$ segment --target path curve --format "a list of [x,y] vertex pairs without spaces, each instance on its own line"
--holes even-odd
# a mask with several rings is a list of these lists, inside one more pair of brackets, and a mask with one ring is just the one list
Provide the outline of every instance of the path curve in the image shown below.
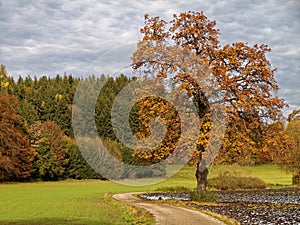
[[188,225],[225,225],[224,223],[214,218],[200,212],[184,208],[161,203],[157,203],[142,200],[131,195],[140,193],[136,192],[133,193],[125,193],[117,194],[113,195],[113,198],[119,201],[139,207],[145,209],[149,212],[155,217],[156,225],[183,225],[181,224]]

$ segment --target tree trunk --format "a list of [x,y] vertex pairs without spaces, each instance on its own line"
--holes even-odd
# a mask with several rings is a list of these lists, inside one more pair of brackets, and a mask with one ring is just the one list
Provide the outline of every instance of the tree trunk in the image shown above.
[[201,160],[199,164],[198,162],[196,173],[197,185],[197,192],[200,193],[206,190],[207,182],[208,173],[209,173],[207,168],[205,160]]

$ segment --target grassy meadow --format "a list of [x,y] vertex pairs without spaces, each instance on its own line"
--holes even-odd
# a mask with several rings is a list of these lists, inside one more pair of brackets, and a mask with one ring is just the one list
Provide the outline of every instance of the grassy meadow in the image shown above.
[[292,173],[288,173],[277,165],[267,164],[261,164],[263,165],[250,166],[228,165],[230,166],[220,165],[216,165],[211,167],[210,170],[210,176],[211,178],[227,172],[237,176],[244,176],[257,177],[261,179],[265,182],[271,187],[282,186],[287,186],[292,185]]
[[[112,193],[139,191],[149,191],[164,187],[169,187],[184,186],[190,188],[194,188],[196,184],[194,176],[195,168],[185,167],[176,174],[176,175],[165,181],[151,186],[126,186],[109,181],[87,180],[79,181],[71,180],[55,182],[20,183],[4,184],[0,184],[0,224],[18,225],[23,224],[99,224],[107,225],[114,224],[152,224],[153,220],[144,216],[138,211],[123,204],[114,201],[111,197]],[[276,186],[291,185],[291,174],[288,174],[275,165],[264,165],[248,167],[234,166],[212,166],[210,169],[210,178],[228,172],[243,176],[252,176],[259,177],[271,186]],[[143,221],[140,217],[144,217]]]

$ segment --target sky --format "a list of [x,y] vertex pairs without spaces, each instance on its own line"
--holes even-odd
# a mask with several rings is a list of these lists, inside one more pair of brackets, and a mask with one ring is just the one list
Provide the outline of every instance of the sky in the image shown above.
[[[46,0],[0,0],[0,63],[6,66],[8,74],[16,78],[20,75],[24,77],[28,75],[35,76],[54,76],[58,74],[71,74],[75,76],[83,76],[96,61],[104,70],[99,72],[106,74],[110,67],[116,66],[112,61],[119,62],[130,57],[136,42],[141,39],[140,29],[144,23],[144,13],[153,16],[159,16],[167,21],[171,20],[173,14],[189,11],[202,11],[211,20],[216,20],[216,27],[221,31],[220,39],[222,45],[228,44],[239,41],[246,42],[250,45],[256,44],[267,44],[273,51],[267,55],[273,67],[277,68],[276,76],[280,89],[278,95],[290,105],[289,109],[285,109],[286,114],[295,109],[300,109],[300,20],[300,1],[296,0],[194,0],[187,1],[137,0],[92,0],[82,1],[78,0],[68,1]],[[112,60],[101,60],[102,55],[110,51]]]

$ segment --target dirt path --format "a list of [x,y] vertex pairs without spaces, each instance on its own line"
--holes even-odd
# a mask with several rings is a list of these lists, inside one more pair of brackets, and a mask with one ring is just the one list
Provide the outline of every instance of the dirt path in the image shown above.
[[225,224],[216,219],[194,210],[173,206],[167,204],[157,203],[153,203],[148,201],[144,201],[131,195],[137,193],[123,193],[121,194],[117,194],[113,195],[113,198],[119,201],[139,207],[143,208],[150,212],[150,213],[154,215],[157,225],[215,225],[223,225]]

